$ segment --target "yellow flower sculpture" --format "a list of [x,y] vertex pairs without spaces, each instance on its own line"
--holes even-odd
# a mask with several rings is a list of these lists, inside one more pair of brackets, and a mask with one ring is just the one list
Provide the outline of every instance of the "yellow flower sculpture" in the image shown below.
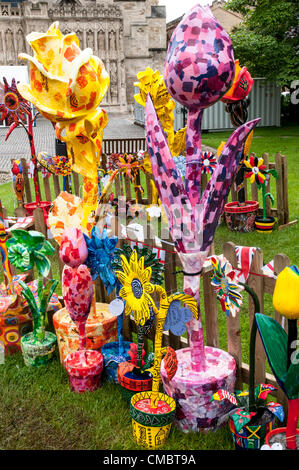
[[124,255],[121,255],[121,260],[123,271],[116,271],[116,275],[123,286],[119,293],[120,296],[126,301],[125,308],[125,314],[128,315],[132,312],[137,325],[143,326],[146,321],[150,319],[150,307],[157,311],[153,300],[150,294],[154,292],[155,288],[150,282],[152,271],[150,267],[144,268],[144,257],[141,257],[139,261],[136,250],[133,250],[129,263]]
[[110,79],[101,60],[92,54],[92,50],[88,48],[82,51],[79,46],[79,41],[75,33],[71,33],[64,36],[60,31],[58,22],[54,22],[46,33],[33,32],[25,38],[35,52],[33,57],[26,54],[20,54],[18,58],[30,61],[30,84],[18,84],[18,90],[23,97],[32,103],[44,117],[55,123],[57,137],[67,143],[68,156],[73,170],[83,175],[84,193],[83,200],[86,205],[83,210],[90,211],[95,209],[97,201],[97,163],[102,151],[102,143],[103,131],[108,121],[107,114],[99,106],[108,88]]
[[299,270],[297,266],[292,266],[290,267],[286,267],[278,274],[276,282],[273,297],[273,305],[276,311],[280,314],[284,316],[289,319],[299,319]]
[[144,107],[146,102],[147,94],[150,93],[156,111],[160,122],[168,138],[168,142],[171,149],[174,141],[174,115],[173,111],[175,107],[175,102],[171,97],[166,87],[163,76],[157,69],[155,72],[148,66],[145,70],[140,72],[136,75],[139,81],[133,84],[139,88],[139,93],[134,95],[136,102]]

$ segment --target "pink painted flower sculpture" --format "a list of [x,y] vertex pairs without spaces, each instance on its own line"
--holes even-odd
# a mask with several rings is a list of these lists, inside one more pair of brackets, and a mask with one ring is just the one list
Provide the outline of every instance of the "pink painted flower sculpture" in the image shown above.
[[82,231],[76,228],[69,228],[64,231],[61,241],[59,253],[61,260],[66,264],[71,267],[77,267],[86,261],[88,255],[88,251],[86,243]]
[[[209,250],[235,174],[242,157],[242,151],[245,140],[259,119],[248,122],[234,131],[223,147],[212,175],[204,191],[200,187],[202,165],[201,152],[201,117],[203,109],[219,100],[230,87],[234,76],[234,58],[231,40],[209,10],[196,5],[185,15],[173,33],[165,62],[164,77],[166,85],[171,95],[189,109],[187,125],[187,148],[185,181],[183,181],[176,166],[150,95],[148,95],[145,109],[147,140],[153,175],[163,207],[167,215],[171,234],[182,263],[184,271],[184,291],[197,299],[199,304],[199,277]],[[189,335],[192,359],[192,369],[198,371],[205,370],[205,357],[202,327],[199,316],[199,322],[191,319]]]

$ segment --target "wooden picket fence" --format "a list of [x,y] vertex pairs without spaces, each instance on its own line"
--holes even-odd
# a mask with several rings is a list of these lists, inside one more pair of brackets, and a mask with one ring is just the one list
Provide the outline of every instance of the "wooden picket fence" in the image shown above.
[[[288,182],[287,175],[287,157],[277,153],[275,156],[275,162],[270,162],[268,154],[264,152],[263,156],[264,162],[267,168],[275,168],[278,173],[278,178],[275,182],[276,190],[275,201],[276,199],[276,207],[272,208],[268,197],[266,206],[267,214],[277,218],[278,226],[289,224]],[[103,153],[101,159],[101,167],[106,170],[107,157],[112,153],[136,153],[140,150],[146,150],[146,138],[129,138],[127,139],[103,139]],[[39,181],[42,192],[45,196],[45,200],[50,201],[54,200],[59,194],[62,189],[62,177],[55,175],[51,175],[50,178],[44,178],[39,175]],[[137,192],[137,203],[150,204],[152,195],[151,176],[146,175],[143,182],[144,193]],[[22,159],[24,180],[25,184],[25,203],[32,202],[34,197],[31,190],[26,163],[26,159]],[[82,196],[80,178],[77,173],[72,172],[70,188],[67,180],[66,185],[66,191],[70,190],[74,194],[78,196]],[[252,186],[245,178],[245,192],[246,200],[259,201],[259,193],[255,182]],[[135,199],[134,189],[128,178],[124,176],[123,180],[125,189],[125,193],[127,200]],[[119,195],[121,186],[120,178],[118,176],[115,181],[114,194]],[[233,184],[228,200],[237,201],[237,193]],[[266,191],[269,192],[274,182],[272,177],[266,184]],[[202,187],[204,188],[207,183],[207,179],[206,175],[202,175]],[[139,185],[144,176],[138,175],[136,183]],[[49,184],[52,177],[53,185]],[[51,185],[54,189],[54,195],[51,189]],[[258,213],[262,213],[261,207]],[[40,229],[40,224],[38,223]]]

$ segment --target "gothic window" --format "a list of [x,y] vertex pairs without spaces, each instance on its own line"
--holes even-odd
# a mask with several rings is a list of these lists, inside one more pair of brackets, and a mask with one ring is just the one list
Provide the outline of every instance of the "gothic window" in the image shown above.
[[98,33],[98,50],[105,51],[106,47],[105,46],[105,32],[102,30],[101,29]]
[[94,46],[94,32],[92,30],[88,30],[86,36],[87,47],[92,48],[93,50]]
[[12,52],[16,51],[15,50],[14,38],[13,33],[10,29],[8,29],[5,34],[6,46],[6,50]]

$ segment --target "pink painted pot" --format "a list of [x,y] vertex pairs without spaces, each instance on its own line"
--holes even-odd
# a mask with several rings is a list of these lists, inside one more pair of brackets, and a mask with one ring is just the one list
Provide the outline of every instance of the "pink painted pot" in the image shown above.
[[191,368],[191,353],[190,348],[186,348],[176,351],[178,362],[178,368],[176,374],[169,383],[163,360],[161,367],[161,375],[165,392],[175,400],[177,405],[175,421],[174,422],[177,427],[184,432],[190,432],[209,431],[218,427],[219,418],[228,412],[231,406],[230,403],[223,403],[215,400],[210,402],[211,397],[218,389],[222,388],[230,392],[234,391],[236,375],[236,363],[233,357],[225,351],[213,347],[205,346],[206,362],[206,370],[203,372],[194,372]]
[[101,376],[103,368],[103,357],[100,352],[93,350],[79,350],[68,355],[64,362],[65,368],[69,376],[70,386],[73,391],[79,393],[90,392],[95,390],[100,387]]

